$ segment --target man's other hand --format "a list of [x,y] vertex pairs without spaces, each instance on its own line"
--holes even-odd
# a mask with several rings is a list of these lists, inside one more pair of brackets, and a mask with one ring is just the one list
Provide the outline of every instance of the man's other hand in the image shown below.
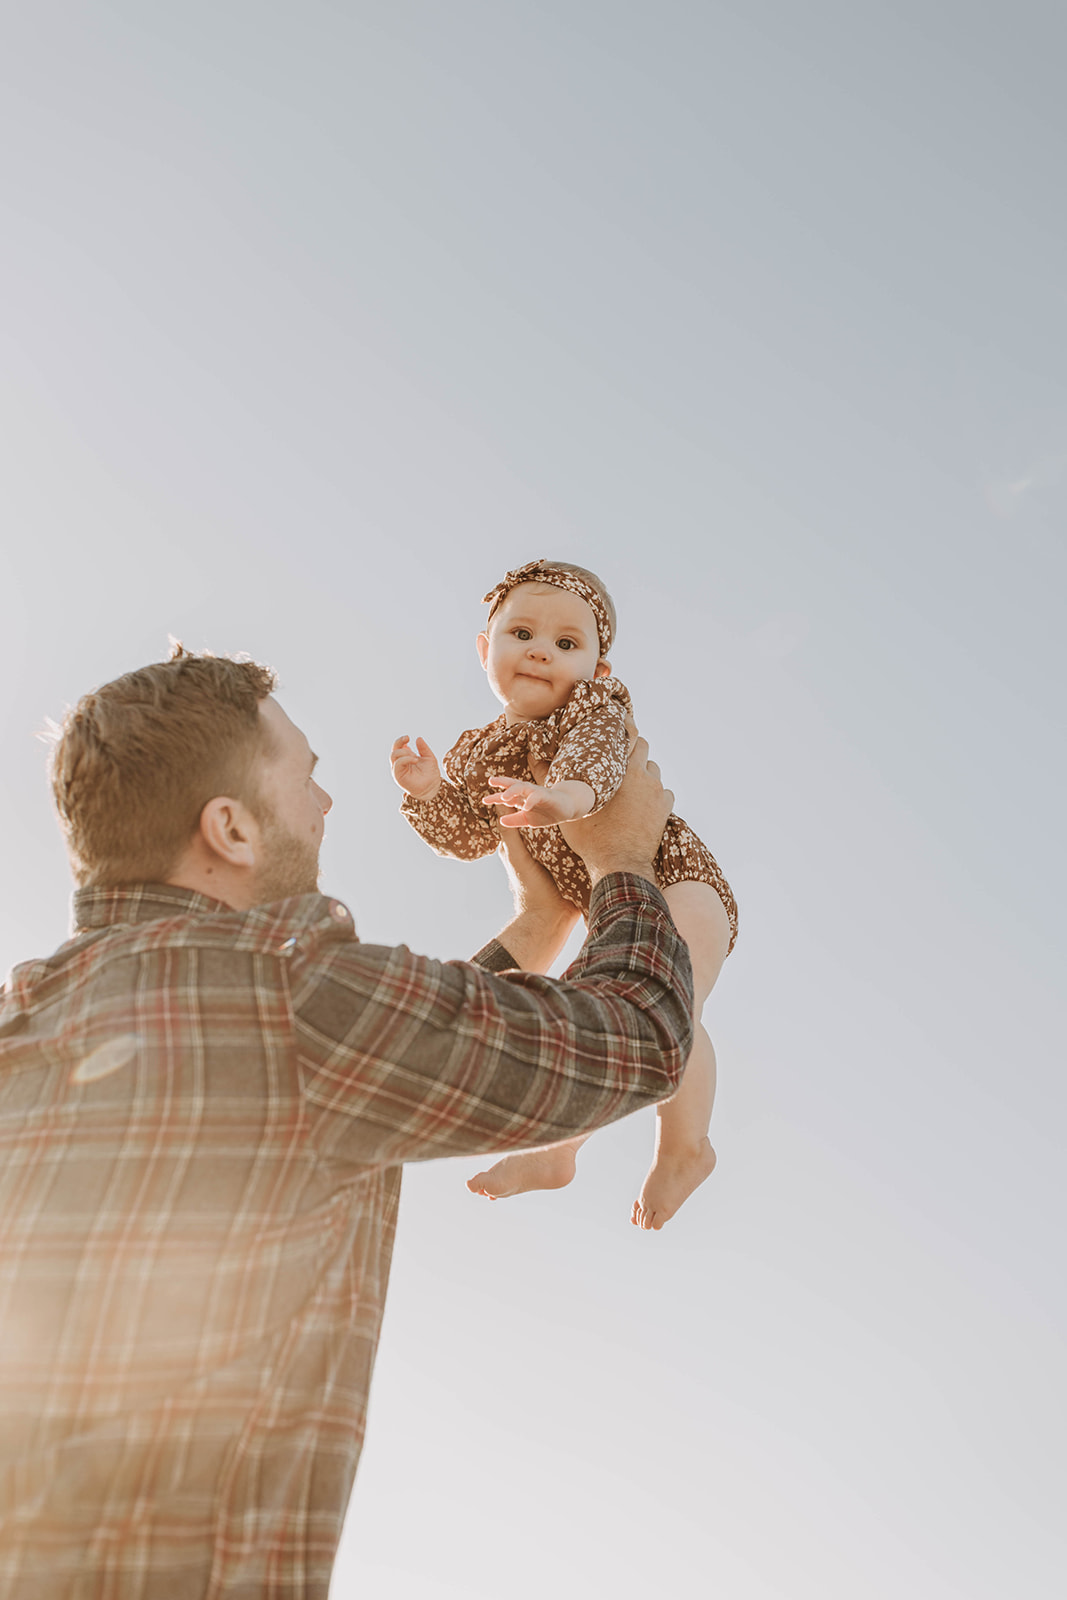
[[657,882],[653,864],[667,820],[673,808],[674,794],[663,786],[657,764],[648,760],[648,742],[639,736],[634,743],[625,777],[616,794],[601,810],[576,822],[561,825],[561,831],[568,844],[582,857],[593,881],[614,872],[631,872]]
[[513,897],[516,914],[531,911],[556,916],[569,909],[577,916],[577,912],[561,895],[548,871],[531,856],[519,833],[513,830],[501,835],[498,851],[506,869]]
[[532,972],[546,973],[560,953],[579,915],[578,909],[561,896],[550,874],[530,855],[518,831],[513,829],[502,836],[498,851],[507,871],[515,906],[515,919],[499,934],[500,941],[510,953],[518,966]]

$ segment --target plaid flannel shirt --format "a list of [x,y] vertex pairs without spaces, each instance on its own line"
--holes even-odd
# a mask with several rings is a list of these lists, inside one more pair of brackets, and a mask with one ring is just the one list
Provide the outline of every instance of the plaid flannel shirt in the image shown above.
[[50,958],[16,967],[0,995],[0,1593],[7,1600],[278,1600],[325,1595],[359,1453],[389,1270],[402,1162],[544,1144],[602,1124],[673,1092],[691,1040],[689,956],[655,888],[621,874],[597,887],[586,945],[563,982],[504,969],[511,959],[495,941],[470,965],[359,943],[347,907],[316,893],[241,913],[180,887],[145,885],[75,894],[75,937]]

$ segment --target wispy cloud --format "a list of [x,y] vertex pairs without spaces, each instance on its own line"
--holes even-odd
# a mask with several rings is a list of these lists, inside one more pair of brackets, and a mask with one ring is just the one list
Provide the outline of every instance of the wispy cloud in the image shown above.
[[985,497],[992,510],[1003,516],[1013,515],[1036,493],[1053,488],[1060,482],[1067,467],[1067,440],[1058,447],[1035,457],[1018,475],[1012,478],[994,478],[987,480],[984,486]]

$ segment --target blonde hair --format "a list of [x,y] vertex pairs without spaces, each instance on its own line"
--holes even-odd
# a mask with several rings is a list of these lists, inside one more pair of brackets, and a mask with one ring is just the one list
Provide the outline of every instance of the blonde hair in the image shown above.
[[220,793],[242,800],[258,815],[263,808],[254,772],[257,757],[269,752],[269,736],[259,715],[259,702],[271,693],[277,681],[272,670],[249,660],[191,653],[175,642],[170,659],[135,670],[83,696],[56,731],[49,773],[54,800],[77,882],[83,886],[113,886],[128,882],[165,880],[188,847],[205,804]]

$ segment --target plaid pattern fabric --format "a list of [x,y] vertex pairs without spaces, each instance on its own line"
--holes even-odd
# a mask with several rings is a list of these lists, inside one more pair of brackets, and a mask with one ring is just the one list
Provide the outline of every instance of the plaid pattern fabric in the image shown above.
[[147,885],[75,895],[76,936],[49,959],[18,966],[0,994],[0,1594],[7,1600],[324,1600],[357,1461],[388,1276],[403,1161],[540,1144],[604,1123],[672,1092],[691,1041],[688,955],[657,892],[642,880],[618,875],[597,888],[588,942],[565,984],[517,972],[493,975],[510,957],[495,943],[472,966],[359,943],[347,908],[317,893],[241,913],[181,888]]

